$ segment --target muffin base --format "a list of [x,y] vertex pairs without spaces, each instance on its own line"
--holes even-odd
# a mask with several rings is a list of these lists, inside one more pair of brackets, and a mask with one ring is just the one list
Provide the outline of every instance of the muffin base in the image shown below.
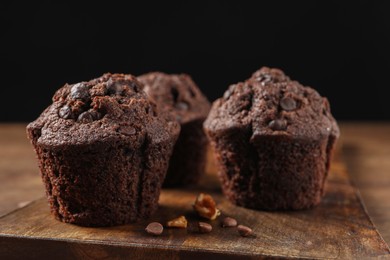
[[319,204],[324,193],[324,184],[328,171],[330,159],[335,138],[325,137],[321,140],[311,140],[292,138],[288,136],[265,136],[259,137],[255,140],[250,141],[247,132],[234,131],[222,137],[216,137],[212,144],[215,150],[219,168],[219,175],[223,192],[228,199],[235,204],[244,207],[262,210],[290,210],[305,209]]
[[108,140],[87,145],[77,145],[58,147],[45,147],[33,142],[38,156],[41,175],[46,188],[46,193],[52,213],[56,218],[64,222],[85,226],[108,226],[119,225],[150,217],[158,209],[158,202],[161,186],[164,179],[173,142],[153,143],[149,140],[144,141],[143,147],[132,149],[131,144],[120,140]]

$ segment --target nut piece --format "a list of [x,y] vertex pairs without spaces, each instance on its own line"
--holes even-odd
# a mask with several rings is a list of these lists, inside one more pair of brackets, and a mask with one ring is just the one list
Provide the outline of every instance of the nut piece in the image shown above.
[[186,218],[184,217],[186,216],[180,216],[180,217],[173,219],[167,222],[166,226],[168,227],[183,228],[187,228],[187,223],[188,223]]
[[145,229],[146,232],[153,235],[161,235],[163,231],[163,227],[160,223],[156,222],[153,222],[149,224],[148,225]]
[[212,226],[210,224],[203,222],[199,222],[198,224],[198,228],[200,233],[210,233],[212,230]]
[[225,217],[222,222],[222,227],[233,227],[237,226],[237,220],[233,218],[229,217]]
[[212,220],[216,219],[220,214],[220,211],[216,208],[216,204],[213,198],[208,194],[200,193],[196,199],[196,200],[193,206],[195,211],[202,217]]
[[242,225],[238,225],[237,228],[238,231],[241,236],[246,237],[251,236],[253,233],[252,229],[246,226]]

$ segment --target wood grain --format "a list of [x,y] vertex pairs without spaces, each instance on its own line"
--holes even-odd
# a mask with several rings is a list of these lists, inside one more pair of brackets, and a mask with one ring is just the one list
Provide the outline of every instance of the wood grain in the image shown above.
[[[160,210],[152,219],[135,224],[109,228],[84,228],[58,222],[51,217],[45,199],[34,200],[42,196],[44,190],[38,174],[34,155],[30,145],[25,138],[25,125],[0,125],[0,217],[0,249],[0,259],[21,259],[60,257],[65,259],[82,258],[90,258],[183,259],[205,257],[228,259],[249,259],[264,256],[310,258],[363,258],[381,256],[389,256],[389,248],[378,233],[366,213],[356,189],[351,183],[344,164],[340,161],[333,165],[327,188],[327,194],[320,206],[311,210],[291,212],[263,212],[250,210],[234,206],[225,200],[221,194],[213,165],[209,163],[208,174],[202,181],[199,188],[180,190],[163,190]],[[351,123],[342,125],[343,158],[352,172],[352,179],[360,188],[368,210],[385,238],[390,238],[390,206],[387,202],[390,198],[389,168],[390,140],[390,124],[374,124]],[[211,193],[216,199],[224,215],[236,217],[240,222],[254,228],[257,238],[241,238],[235,229],[220,229],[220,219],[210,222],[214,228],[212,234],[198,234],[191,231],[166,229],[162,237],[151,237],[143,231],[147,223],[154,220],[163,222],[184,213],[193,225],[198,219],[191,209],[191,204],[199,191]],[[30,204],[13,212],[21,202],[34,201]]]
[[342,124],[343,161],[345,161],[353,181],[358,188],[370,217],[380,232],[387,244],[390,244],[390,123],[386,122],[362,123],[351,122]]
[[1,216],[44,195],[44,190],[39,173],[38,167],[32,147],[26,137],[26,124],[0,124],[0,216]]
[[[42,198],[21,209],[2,217],[0,221],[0,230],[1,238],[0,255],[24,257],[54,257],[59,254],[70,257],[102,257],[107,256],[145,258],[156,256],[169,259],[205,256],[215,256],[246,257],[250,258],[264,256],[270,257],[343,259],[348,258],[385,256],[389,254],[389,249],[378,233],[366,214],[354,187],[350,183],[344,166],[339,162],[334,165],[327,187],[327,194],[319,207],[309,210],[290,212],[261,212],[234,206],[223,198],[213,172],[204,179],[202,187],[184,190],[169,189],[163,191],[160,201],[161,206],[157,214],[149,220],[129,225],[105,228],[85,228],[59,222],[50,215],[46,200]],[[199,234],[190,230],[166,229],[161,237],[150,236],[143,230],[150,221],[164,222],[180,215],[186,215],[192,225],[199,219],[193,211],[191,205],[199,191],[207,192],[213,195],[224,215],[235,217],[240,223],[250,226],[256,232],[257,238],[244,238],[239,236],[235,228],[220,228],[220,219],[208,222],[214,227],[210,234]],[[37,247],[51,249],[49,250],[36,250]]]

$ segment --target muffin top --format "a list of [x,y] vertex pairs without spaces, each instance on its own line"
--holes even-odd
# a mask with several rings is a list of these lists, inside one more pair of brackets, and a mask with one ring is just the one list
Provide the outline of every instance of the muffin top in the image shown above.
[[[89,81],[75,84],[66,84],[53,95],[53,103],[42,113],[38,119],[28,125],[30,139],[44,146],[82,145],[110,140],[126,139],[131,141],[135,148],[141,146],[147,137],[151,142],[157,142],[177,136],[180,130],[180,126],[175,120],[171,120],[164,113],[156,114],[156,106],[146,95],[142,90],[143,86],[133,75],[111,74],[107,73],[100,77]],[[39,136],[36,139],[31,135]]]
[[139,76],[138,78],[144,85],[144,90],[151,99],[155,101],[159,110],[167,111],[176,117],[177,120],[181,125],[194,120],[204,120],[207,116],[210,109],[210,104],[206,97],[202,93],[198,87],[193,81],[189,75],[185,74],[173,74],[171,75],[160,72],[152,72]]
[[251,142],[262,136],[288,136],[298,138],[311,138],[315,139],[330,135],[339,136],[339,130],[336,121],[331,115],[329,103],[327,99],[321,96],[312,88],[303,86],[296,81],[291,80],[280,69],[264,67],[254,73],[247,81],[231,85],[221,98],[214,102],[208,118],[204,125],[206,129],[216,134],[222,131],[233,131],[237,128],[244,128],[251,132]]

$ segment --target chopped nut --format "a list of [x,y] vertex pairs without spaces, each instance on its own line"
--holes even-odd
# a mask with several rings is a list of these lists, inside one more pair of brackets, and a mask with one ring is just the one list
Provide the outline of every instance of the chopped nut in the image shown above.
[[225,217],[222,222],[222,227],[233,227],[237,226],[237,220],[233,218],[229,217]]
[[188,223],[186,218],[184,217],[186,216],[180,216],[180,217],[173,219],[167,222],[166,226],[169,227],[183,228],[187,228],[187,223]]
[[212,226],[210,224],[203,222],[199,222],[198,224],[198,228],[200,233],[210,233],[212,230]]
[[253,234],[253,233],[252,229],[246,226],[242,225],[238,225],[237,228],[240,235],[244,237],[252,236]]
[[160,223],[156,222],[153,222],[149,224],[148,225],[145,229],[146,232],[153,235],[161,235],[163,231],[163,227]]
[[193,206],[195,210],[202,217],[212,220],[216,219],[220,214],[220,211],[216,208],[216,204],[213,198],[208,194],[200,193],[196,199],[196,200]]

